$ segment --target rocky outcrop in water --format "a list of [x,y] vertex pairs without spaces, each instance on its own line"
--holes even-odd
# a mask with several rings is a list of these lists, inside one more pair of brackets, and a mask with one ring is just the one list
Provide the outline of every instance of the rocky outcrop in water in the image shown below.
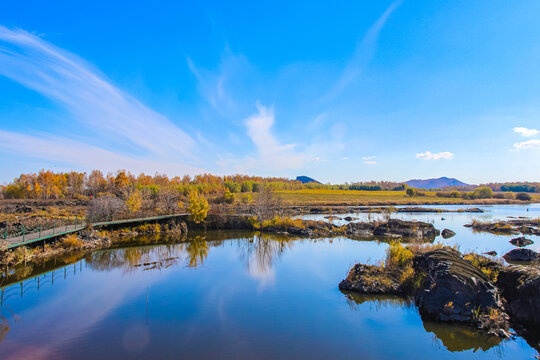
[[350,271],[346,279],[343,280],[339,285],[339,289],[353,291],[364,294],[401,294],[402,292],[399,282],[399,273],[392,273],[380,267],[370,265],[356,264]]
[[523,266],[513,265],[502,270],[499,274],[497,281],[497,286],[501,289],[503,297],[508,301],[507,309],[513,320],[522,324],[533,325],[540,326],[540,268],[533,266]]
[[[460,253],[452,249],[447,248],[435,250],[414,258],[414,271],[427,274],[421,289],[415,297],[415,302],[422,315],[440,321],[463,322],[472,323],[491,332],[505,337],[509,335],[508,317],[504,312],[503,303],[498,289],[480,269],[462,257]],[[501,266],[494,262],[492,266],[496,268]]]
[[356,222],[350,223],[346,225],[345,233],[349,235],[362,237],[371,236],[378,236],[394,238],[408,237],[411,238],[433,238],[436,236],[440,235],[440,231],[433,226],[433,224],[423,222],[411,221],[406,221],[395,219],[391,219],[383,223],[369,222],[371,223]]
[[510,240],[510,243],[513,245],[521,247],[533,244],[535,243],[531,240],[527,238],[523,237],[518,237]]
[[540,221],[527,219],[512,219],[514,220],[503,221],[499,221],[491,223],[486,223],[482,222],[474,221],[470,224],[463,225],[466,227],[469,227],[476,231],[490,232],[496,234],[507,234],[511,235],[520,233],[526,235],[534,234],[536,235],[540,235]]
[[[437,321],[469,323],[496,335],[504,337],[509,337],[509,327],[508,316],[504,311],[504,303],[497,288],[480,268],[464,258],[459,252],[450,248],[442,248],[415,256],[412,262],[412,266],[416,279],[422,279],[413,287],[404,280],[404,274],[398,270],[357,264],[351,270],[346,278],[338,285],[341,290],[353,291],[372,294],[389,293],[393,294],[400,293],[406,295],[413,296],[422,316]],[[503,266],[484,257],[482,260],[487,270],[498,271]]]
[[286,223],[273,225],[263,225],[254,229],[266,232],[275,233],[286,233],[291,235],[317,237],[347,235],[353,237],[371,237],[375,236],[396,239],[405,238],[426,239],[431,240],[440,234],[439,230],[429,223],[413,221],[404,221],[395,219],[391,219],[386,222],[351,222],[342,226],[338,226],[330,222],[305,220],[290,226]]
[[503,256],[504,259],[509,262],[532,262],[537,261],[540,259],[540,255],[536,252],[530,249],[527,249],[521,248],[519,249],[514,249],[504,255]]
[[444,239],[447,239],[452,237],[456,235],[457,234],[453,231],[448,229],[444,229],[441,234]]

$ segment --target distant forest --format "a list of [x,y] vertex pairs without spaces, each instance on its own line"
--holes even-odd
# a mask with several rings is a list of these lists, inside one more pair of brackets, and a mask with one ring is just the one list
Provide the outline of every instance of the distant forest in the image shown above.
[[[241,193],[260,192],[262,188],[267,187],[273,190],[290,190],[313,189],[336,190],[391,191],[404,191],[409,187],[405,184],[387,181],[374,181],[358,183],[336,185],[315,183],[302,183],[298,181],[285,178],[273,177],[262,177],[242,175],[220,176],[205,174],[193,176],[171,177],[161,174],[149,175],[143,174],[135,175],[125,170],[105,174],[98,170],[94,170],[89,173],[81,172],[53,172],[46,169],[36,173],[22,174],[6,185],[0,185],[0,198],[9,199],[41,199],[86,198],[107,195],[121,196],[130,191],[137,189],[154,195],[165,192],[186,196],[193,191],[207,195],[215,195],[222,194],[227,190],[232,193]],[[497,192],[540,192],[540,183],[526,182],[522,183],[491,183],[480,186],[488,187]],[[472,190],[477,187],[472,186],[467,188],[449,187],[442,189],[431,189],[431,191],[463,191]]]

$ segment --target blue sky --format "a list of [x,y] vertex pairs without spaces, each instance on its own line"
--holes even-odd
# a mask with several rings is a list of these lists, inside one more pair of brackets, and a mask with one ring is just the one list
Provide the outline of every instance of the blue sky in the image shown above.
[[60,170],[122,169],[176,175],[206,171],[219,174],[239,173],[293,177],[306,174],[325,182],[388,180],[450,176],[472,184],[493,181],[540,181],[540,24],[540,1],[448,1],[397,1],[355,1],[332,4],[321,1],[216,2],[140,1],[133,2],[13,1],[0,3],[0,182],[6,182],[22,172],[33,172],[42,168]]

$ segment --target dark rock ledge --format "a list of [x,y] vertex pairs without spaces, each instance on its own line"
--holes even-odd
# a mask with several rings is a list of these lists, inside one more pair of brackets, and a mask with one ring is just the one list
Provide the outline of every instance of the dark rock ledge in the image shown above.
[[[409,263],[400,267],[376,266],[357,264],[351,269],[346,279],[339,284],[340,290],[366,294],[397,294],[413,298],[422,317],[438,321],[470,324],[491,334],[506,338],[511,336],[510,327],[511,322],[514,329],[527,328],[537,328],[540,324],[540,271],[537,266],[504,266],[483,256],[474,254],[463,255],[453,249],[447,247],[416,254]],[[522,327],[513,324],[526,324]]]

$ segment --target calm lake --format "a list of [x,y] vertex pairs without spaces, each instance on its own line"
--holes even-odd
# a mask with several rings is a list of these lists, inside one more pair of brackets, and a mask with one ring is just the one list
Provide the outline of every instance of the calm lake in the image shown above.
[[[338,285],[353,264],[359,262],[375,264],[384,258],[387,243],[374,240],[352,240],[347,238],[290,240],[277,236],[229,232],[209,232],[205,234],[189,234],[193,242],[142,246],[94,252],[82,260],[50,270],[19,283],[2,288],[0,327],[0,359],[110,359],[133,358],[158,359],[454,359],[533,359],[538,352],[522,338],[502,340],[464,326],[423,321],[414,305],[395,297],[372,297],[348,295],[338,291]],[[457,236],[447,240],[437,237],[435,241],[458,246],[462,252],[495,250],[500,255],[514,248],[508,241],[513,237],[474,232],[462,226],[475,219],[489,221],[510,216],[540,217],[540,205],[513,206],[481,206],[487,213],[396,214],[392,217],[433,222],[438,229],[450,228]],[[530,248],[540,252],[540,236],[527,236],[536,242]],[[379,215],[349,214],[366,221]],[[459,209],[467,206],[434,206],[438,208]],[[320,220],[324,215],[305,216]]]

